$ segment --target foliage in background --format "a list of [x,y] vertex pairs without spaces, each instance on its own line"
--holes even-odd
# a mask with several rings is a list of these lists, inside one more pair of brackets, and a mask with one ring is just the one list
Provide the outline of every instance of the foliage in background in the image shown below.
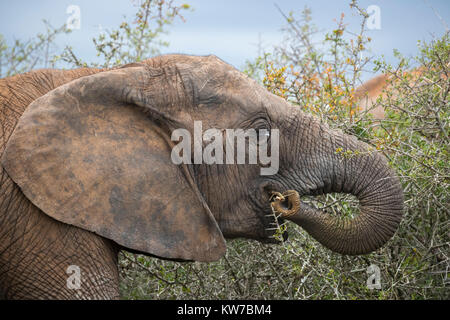
[[[311,11],[306,8],[298,18],[293,12],[284,16],[286,23],[284,45],[277,47],[271,52],[264,52],[252,62],[247,63],[244,72],[259,81],[270,91],[286,99],[306,112],[314,114],[332,127],[357,136],[387,156],[403,183],[405,195],[405,211],[404,218],[396,235],[386,246],[369,255],[352,257],[336,254],[326,249],[301,229],[292,224],[288,224],[289,240],[281,245],[268,245],[246,240],[229,241],[226,257],[215,263],[176,263],[122,253],[121,264],[123,298],[183,299],[449,299],[450,240],[449,219],[449,118],[450,106],[448,101],[450,52],[448,34],[432,43],[419,45],[419,55],[410,63],[398,53],[399,62],[395,68],[381,61],[374,60],[375,71],[392,74],[392,83],[386,91],[386,98],[378,101],[385,108],[387,115],[383,121],[374,120],[370,114],[356,110],[355,88],[361,84],[361,76],[371,61],[370,54],[367,48],[371,39],[365,35],[366,12],[353,0],[351,5],[361,16],[360,29],[356,33],[348,31],[342,15],[334,28],[318,41],[318,30],[311,22]],[[352,195],[330,194],[319,197],[304,197],[304,201],[344,218],[358,215],[358,202]],[[370,275],[367,268],[372,265],[378,266],[380,270],[381,289],[370,289],[367,283]],[[407,71],[414,67],[421,67],[424,73],[413,81]]]
[[100,61],[96,63],[87,63],[78,58],[70,46],[66,47],[60,58],[64,61],[72,65],[79,67],[84,67],[86,66],[107,68],[122,64],[140,61],[156,55],[160,53],[160,47],[168,47],[168,42],[161,40],[161,35],[167,33],[166,28],[170,25],[178,18],[184,21],[182,11],[191,8],[188,4],[177,5],[174,0],[144,0],[136,3],[137,10],[133,21],[123,21],[120,25],[118,29],[108,30],[92,40]]
[[[305,8],[298,17],[293,11],[287,14],[280,11],[286,22],[283,45],[261,55],[245,66],[244,71],[274,93],[286,99],[306,112],[314,114],[332,127],[357,136],[385,154],[400,176],[405,191],[405,216],[397,233],[386,246],[369,255],[353,257],[336,254],[324,248],[299,227],[288,224],[289,240],[281,245],[269,245],[247,240],[229,241],[226,256],[215,263],[186,263],[166,261],[121,251],[119,258],[122,298],[129,299],[431,299],[449,299],[450,240],[449,217],[449,118],[450,106],[448,101],[449,85],[448,77],[450,62],[449,33],[429,44],[419,43],[419,56],[409,60],[397,53],[399,62],[395,67],[375,59],[375,71],[391,74],[391,83],[384,97],[377,102],[385,108],[387,116],[383,121],[374,120],[369,114],[356,111],[354,92],[371,61],[368,48],[371,39],[365,35],[366,12],[354,0],[350,4],[362,18],[358,32],[349,32],[342,15],[336,22],[336,27],[322,37],[312,22],[311,10]],[[47,24],[47,32],[27,42],[17,41],[9,46],[0,35],[0,77],[7,76],[63,61],[73,67],[86,66],[110,67],[119,64],[142,60],[158,54],[161,47],[167,44],[160,39],[174,19],[183,19],[181,12],[189,8],[188,4],[176,5],[174,1],[146,0],[139,3],[134,20],[124,22],[116,29],[108,31],[93,40],[100,61],[83,62],[68,46],[61,55],[53,56],[55,36],[69,31],[64,26],[56,29]],[[333,215],[356,216],[358,204],[353,196],[333,194],[302,199],[314,206],[325,208]],[[369,265],[379,266],[381,273],[381,289],[369,289],[367,285]],[[417,77],[406,71],[418,67],[421,75]]]

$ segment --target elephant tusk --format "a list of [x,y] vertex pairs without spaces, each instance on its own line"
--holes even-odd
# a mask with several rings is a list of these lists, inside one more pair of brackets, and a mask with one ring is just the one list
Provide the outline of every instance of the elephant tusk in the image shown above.
[[300,208],[300,197],[297,191],[293,190],[288,190],[283,193],[277,192],[273,192],[270,199],[271,203],[270,204],[274,212],[279,213],[282,218],[288,218],[298,212]]

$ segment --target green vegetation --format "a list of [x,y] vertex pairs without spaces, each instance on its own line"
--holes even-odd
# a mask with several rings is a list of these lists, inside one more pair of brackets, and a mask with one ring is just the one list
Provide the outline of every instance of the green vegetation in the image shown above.
[[100,62],[93,63],[89,63],[81,61],[74,52],[71,46],[67,46],[62,54],[59,58],[73,66],[81,67],[86,66],[101,67],[106,68],[128,63],[140,61],[159,54],[159,48],[168,46],[168,42],[161,40],[161,35],[168,33],[166,28],[178,18],[184,21],[181,11],[190,9],[190,5],[186,4],[176,5],[174,0],[147,0],[139,2],[136,6],[138,10],[131,21],[124,20],[117,29],[109,30],[92,39]]
[[[369,255],[353,257],[336,254],[324,248],[299,227],[288,223],[289,240],[280,245],[267,245],[248,240],[229,241],[227,255],[215,263],[186,263],[166,261],[125,252],[120,253],[121,294],[124,299],[450,299],[449,261],[450,247],[449,210],[449,133],[450,49],[449,32],[429,43],[418,43],[418,56],[407,59],[397,52],[397,65],[388,64],[383,59],[373,60],[375,71],[391,75],[391,84],[385,91],[385,96],[376,102],[386,110],[385,120],[375,120],[370,114],[356,111],[354,93],[363,71],[370,63],[368,49],[371,39],[365,35],[366,13],[352,0],[351,5],[361,18],[359,32],[348,32],[343,14],[337,21],[336,29],[328,31],[321,43],[312,42],[312,37],[318,34],[310,10],[306,8],[299,16],[293,12],[286,14],[280,11],[286,22],[283,44],[247,63],[243,70],[275,94],[282,96],[306,112],[312,113],[331,126],[358,137],[385,154],[402,181],[405,197],[405,209],[404,218],[396,235],[384,247]],[[166,44],[159,37],[173,20],[181,17],[181,11],[190,8],[186,4],[175,6],[172,1],[154,1],[146,0],[138,7],[135,22],[123,22],[117,30],[112,30],[93,40],[101,61],[96,63],[82,62],[68,46],[61,55],[52,57],[47,54],[45,60],[36,60],[36,53],[46,52],[57,34],[67,32],[64,27],[57,29],[50,28],[47,33],[27,42],[16,42],[9,47],[0,35],[0,76],[7,76],[29,70],[42,63],[52,66],[60,60],[75,66],[110,66],[145,59],[159,53],[159,48]],[[302,200],[318,207],[326,207],[332,213],[347,218],[357,215],[357,199],[347,195],[330,194],[322,197],[309,197]],[[381,274],[381,289],[369,289],[367,285],[369,265],[379,266]],[[420,77],[406,71],[420,70]]]
[[53,53],[54,47],[54,40],[58,35],[70,32],[65,25],[55,29],[48,21],[44,20],[43,22],[46,28],[46,33],[39,33],[34,37],[26,41],[16,39],[12,44],[8,44],[1,33],[0,36],[0,78],[11,76],[19,73],[23,73],[39,67],[54,67],[56,61]]
[[[288,224],[289,240],[281,245],[265,245],[246,240],[229,241],[226,257],[215,263],[178,263],[145,258],[124,253],[121,260],[123,298],[209,299],[449,299],[448,271],[450,246],[449,222],[449,117],[450,107],[448,99],[449,85],[448,78],[450,62],[449,33],[429,44],[419,43],[419,55],[409,61],[397,53],[398,65],[392,66],[380,60],[374,61],[376,71],[393,75],[391,84],[387,90],[385,98],[378,101],[385,109],[387,114],[384,120],[374,120],[370,114],[356,111],[354,91],[360,82],[362,71],[370,62],[370,58],[360,59],[361,55],[368,57],[367,47],[371,39],[364,34],[367,14],[353,1],[352,5],[361,15],[361,27],[358,33],[349,33],[346,29],[343,16],[319,45],[312,45],[311,37],[317,33],[317,28],[313,25],[310,10],[305,9],[298,18],[293,12],[284,15],[286,22],[284,46],[265,53],[245,65],[244,72],[262,83],[270,91],[285,98],[306,112],[313,113],[331,126],[357,136],[387,156],[401,178],[405,194],[405,212],[404,219],[396,235],[385,247],[369,255],[354,257],[337,255],[322,247],[304,231],[293,225]],[[346,218],[357,215],[357,200],[350,195],[330,194],[322,197],[310,197],[302,200]],[[367,270],[370,265],[379,266],[381,289],[369,289],[366,282],[370,275]],[[414,68],[424,71],[419,79],[405,72]]]

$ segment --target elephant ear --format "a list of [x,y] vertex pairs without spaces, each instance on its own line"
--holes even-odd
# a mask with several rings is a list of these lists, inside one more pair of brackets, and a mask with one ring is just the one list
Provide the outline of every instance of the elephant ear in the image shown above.
[[165,132],[144,111],[147,102],[152,110],[164,109],[161,96],[168,93],[160,83],[159,77],[165,73],[148,67],[131,66],[80,78],[57,88],[33,102],[21,117],[9,141],[1,160],[9,176],[17,183],[29,200],[44,212],[55,219],[96,233],[110,239],[127,248],[165,258],[201,261],[213,261],[219,259],[226,250],[225,241],[215,219],[186,170],[171,161],[171,148]]

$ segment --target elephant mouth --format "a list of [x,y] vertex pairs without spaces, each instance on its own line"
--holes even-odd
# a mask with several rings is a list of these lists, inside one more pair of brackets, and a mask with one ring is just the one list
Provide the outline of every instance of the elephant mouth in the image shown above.
[[[261,238],[257,240],[263,243],[274,244],[279,244],[288,240],[288,232],[285,226],[287,221],[283,215],[278,212],[273,210],[271,203],[275,195],[281,193],[276,190],[282,190],[281,186],[266,182],[262,184],[259,188],[262,206],[260,211],[263,212],[261,219],[261,222],[264,227],[264,232]],[[279,200],[279,208],[284,211],[289,211],[293,209],[293,204],[289,197],[285,197]]]

